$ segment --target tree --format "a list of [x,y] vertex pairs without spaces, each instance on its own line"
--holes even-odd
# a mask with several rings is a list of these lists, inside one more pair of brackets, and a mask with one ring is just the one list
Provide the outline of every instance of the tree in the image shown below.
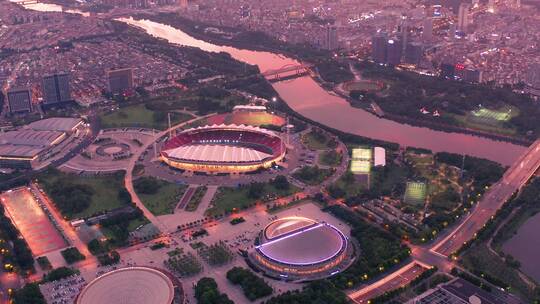
[[286,177],[283,175],[278,175],[272,180],[272,184],[276,189],[283,190],[287,190],[290,188],[290,184]]
[[143,194],[156,194],[160,188],[161,186],[159,182],[156,178],[152,177],[142,177],[134,181],[134,187],[137,192]]
[[197,283],[194,288],[195,290],[195,298],[197,299],[197,303],[202,304],[234,304],[234,302],[229,299],[227,295],[219,292],[218,287],[216,282],[213,278],[203,277]]
[[256,199],[260,198],[263,194],[264,190],[264,185],[265,184],[261,183],[254,182],[249,185],[248,196],[251,198]]
[[28,283],[24,287],[20,289],[15,291],[13,295],[13,304],[46,304],[45,299],[40,290],[38,285],[35,283]]

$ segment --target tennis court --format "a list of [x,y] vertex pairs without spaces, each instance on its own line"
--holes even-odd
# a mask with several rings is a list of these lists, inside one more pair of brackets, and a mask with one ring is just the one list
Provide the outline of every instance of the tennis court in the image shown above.
[[425,202],[427,191],[427,187],[425,183],[419,182],[407,182],[405,194],[404,199],[405,203],[412,205],[423,205]]
[[28,244],[34,256],[38,256],[48,252],[63,248],[67,245],[60,233],[49,219],[47,215],[39,205],[31,191],[26,188],[20,188],[8,191],[0,195],[1,201],[5,208],[6,214],[10,217],[14,224]]

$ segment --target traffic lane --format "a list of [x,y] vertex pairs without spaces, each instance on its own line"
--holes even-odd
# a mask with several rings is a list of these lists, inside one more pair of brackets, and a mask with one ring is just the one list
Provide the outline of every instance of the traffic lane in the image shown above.
[[427,269],[419,264],[415,263],[413,266],[408,269],[397,275],[380,286],[371,289],[364,292],[360,292],[360,294],[352,298],[353,302],[360,304],[367,303],[369,300],[388,292],[406,285],[408,284]]

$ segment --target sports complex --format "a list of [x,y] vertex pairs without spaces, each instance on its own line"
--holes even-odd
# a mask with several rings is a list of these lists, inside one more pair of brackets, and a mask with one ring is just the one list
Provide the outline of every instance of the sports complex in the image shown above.
[[354,257],[354,247],[346,236],[337,228],[331,224],[302,217],[287,217],[273,221],[263,229],[259,237],[259,243],[249,254],[249,259],[260,269],[268,275],[275,278],[294,281],[308,281],[331,276],[340,272],[349,266]]
[[115,303],[146,304],[150,303],[157,304],[184,303],[184,295],[181,283],[172,275],[159,269],[147,267],[128,267],[109,272],[93,280],[81,291],[76,300],[75,304],[92,304]]
[[161,160],[175,168],[187,171],[211,173],[237,173],[248,172],[270,167],[284,158],[286,151],[285,144],[279,135],[271,131],[258,127],[242,125],[222,125],[205,126],[186,130],[173,137],[166,142],[161,150]]

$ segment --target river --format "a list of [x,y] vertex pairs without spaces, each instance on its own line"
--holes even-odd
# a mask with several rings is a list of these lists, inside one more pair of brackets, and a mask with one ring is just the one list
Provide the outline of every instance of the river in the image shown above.
[[538,282],[540,282],[540,264],[538,260],[540,256],[540,239],[538,236],[538,231],[540,231],[540,212],[530,218],[521,226],[513,237],[504,243],[503,248],[504,252],[511,255],[521,263],[521,270],[526,274]]
[[[274,83],[273,86],[283,100],[295,111],[308,118],[338,130],[362,136],[380,140],[398,143],[403,146],[415,147],[427,149],[437,152],[448,152],[469,155],[492,160],[505,165],[510,165],[525,151],[525,147],[506,142],[494,140],[482,137],[452,132],[442,132],[423,127],[417,127],[378,117],[362,109],[351,107],[346,100],[325,90],[314,80],[309,75],[291,80]],[[209,52],[227,52],[235,59],[251,64],[257,65],[262,72],[272,69],[277,69],[289,64],[299,64],[296,60],[270,52],[246,50],[232,47],[215,45],[195,38],[178,29],[159,23],[147,20],[135,20],[131,18],[117,19],[143,29],[151,35],[165,39],[169,42],[185,46],[196,47]]]

